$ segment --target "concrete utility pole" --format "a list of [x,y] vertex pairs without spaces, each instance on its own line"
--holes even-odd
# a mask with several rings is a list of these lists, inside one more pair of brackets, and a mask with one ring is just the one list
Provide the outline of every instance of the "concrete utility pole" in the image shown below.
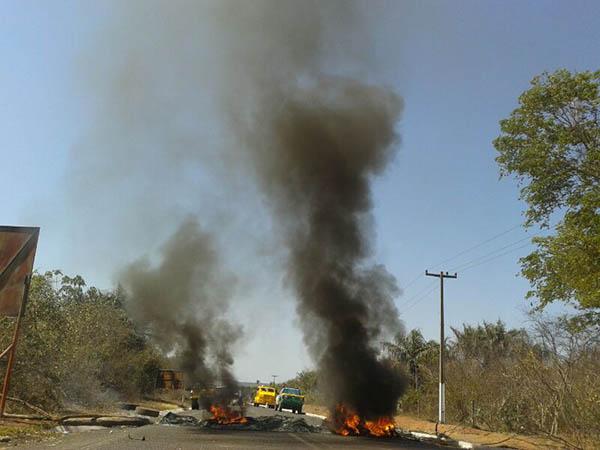
[[444,365],[444,350],[445,346],[444,327],[444,278],[448,278],[457,279],[457,273],[451,275],[447,272],[440,271],[440,273],[431,273],[426,270],[425,273],[426,276],[431,276],[440,278],[440,337],[439,360],[439,406],[438,423],[445,423],[445,388]]

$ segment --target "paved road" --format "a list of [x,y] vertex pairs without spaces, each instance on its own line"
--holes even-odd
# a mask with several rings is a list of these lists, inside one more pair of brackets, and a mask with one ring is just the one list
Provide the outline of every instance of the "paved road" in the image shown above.
[[304,419],[309,425],[316,426],[320,426],[322,422],[321,418],[308,415],[304,414],[301,415],[295,414],[288,410],[280,411],[276,411],[272,409],[261,407],[247,406],[245,414],[252,417],[262,416],[281,415],[288,417],[292,417],[296,418],[300,417]]
[[199,449],[280,449],[284,448],[288,450],[309,449],[439,449],[437,447],[399,439],[375,439],[337,436],[332,434],[265,432],[235,431],[207,431],[189,427],[151,425],[140,428],[112,430],[90,431],[71,434],[47,441],[18,448],[39,449],[57,448],[67,450],[89,450],[140,449],[150,450],[169,449]]
[[[139,428],[111,429],[73,433],[66,435],[58,435],[46,441],[33,444],[27,444],[18,448],[38,449],[58,448],[68,450],[80,449],[85,450],[134,449],[156,450],[161,449],[200,449],[284,449],[289,450],[306,449],[438,449],[439,447],[398,438],[382,439],[343,437],[327,433],[256,432],[248,431],[212,431],[193,427],[150,425]],[[248,415],[269,415],[282,413],[262,408],[249,408]],[[311,422],[318,419],[304,416]],[[292,414],[284,412],[284,415]]]

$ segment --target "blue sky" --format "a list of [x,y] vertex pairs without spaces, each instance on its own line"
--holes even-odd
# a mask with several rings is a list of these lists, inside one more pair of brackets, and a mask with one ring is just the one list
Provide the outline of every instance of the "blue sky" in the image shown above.
[[[435,281],[418,275],[426,269],[449,270],[536,233],[516,227],[522,220],[523,205],[518,199],[518,189],[513,179],[499,180],[492,141],[499,133],[498,121],[508,115],[534,75],[564,67],[573,70],[597,70],[600,44],[600,3],[592,1],[428,1],[408,2],[382,1],[369,4],[386,14],[372,17],[366,7],[366,17],[376,21],[372,57],[379,62],[375,80],[391,85],[405,100],[405,110],[398,127],[402,140],[396,160],[374,186],[377,258],[396,276],[405,293],[396,301],[407,328],[420,328],[428,338],[436,338],[438,331],[438,291],[429,289]],[[92,124],[98,98],[81,87],[81,61],[95,57],[88,52],[116,15],[109,2],[25,1],[3,1],[0,16],[0,184],[4,193],[0,218],[2,224],[40,225],[42,229],[36,265],[40,269],[62,268],[69,273],[81,272],[89,281],[108,289],[113,279],[107,264],[96,264],[92,253],[86,262],[72,249],[81,244],[70,239],[79,222],[65,207],[69,157]],[[460,273],[458,279],[446,282],[446,319],[449,326],[502,319],[512,326],[524,325],[528,282],[518,277],[518,257],[526,255],[528,248],[523,248]],[[241,349],[235,370],[245,379],[267,378],[276,369],[284,378],[311,364],[302,347],[299,331],[295,327],[291,301],[275,313],[281,316],[276,333],[285,335],[275,353],[281,360],[276,364],[261,359],[261,370],[254,363],[262,345],[274,335],[252,336],[245,348]],[[502,236],[439,267],[433,265],[507,230]]]

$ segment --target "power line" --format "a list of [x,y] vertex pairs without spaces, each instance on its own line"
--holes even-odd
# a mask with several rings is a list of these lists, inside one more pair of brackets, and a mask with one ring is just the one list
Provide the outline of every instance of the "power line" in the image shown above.
[[426,298],[433,292],[438,291],[439,287],[436,282],[434,282],[435,286],[433,286],[426,292],[421,296],[417,298],[410,304],[405,305],[405,306],[402,311],[399,311],[399,314],[405,313],[421,302],[422,300]]
[[512,242],[494,250],[486,254],[479,256],[461,264],[452,269],[453,272],[463,270],[465,269],[463,268],[472,264],[495,254],[513,246],[522,242],[526,240],[530,240],[533,236],[528,236]]
[[434,268],[447,263],[454,260],[459,257],[488,243],[492,241],[509,233],[517,228],[521,227],[521,224],[517,224],[508,229],[489,238],[473,246],[459,252],[453,256],[450,257],[431,267]]
[[461,269],[461,272],[463,272],[470,269],[489,262],[510,253],[514,252],[518,250],[529,246],[533,244],[529,242],[525,244],[515,248],[509,250],[498,255],[496,255],[492,257],[482,261],[476,264],[471,265]]
[[[519,223],[503,231],[488,238],[483,241],[468,248],[460,251],[452,256],[430,267],[435,268],[441,265],[454,260],[459,257],[476,249],[503,236],[520,227],[522,225]],[[417,281],[423,277],[423,273],[420,271],[417,275],[408,282],[402,289],[406,289],[411,286]]]
[[404,307],[410,302],[414,299],[418,297],[427,290],[436,285],[437,283],[434,281],[429,284],[430,285],[425,286],[425,288],[421,290],[417,293],[413,295],[403,302],[402,308],[403,307]]
[[404,286],[404,289],[406,289],[423,276],[422,272],[421,272],[417,275],[410,281]]
[[[531,245],[530,241],[523,245],[508,250],[499,254],[496,254],[497,252],[510,247],[529,238],[527,237],[514,242],[498,249],[485,255],[481,256],[459,266],[461,273],[462,272],[487,263],[506,255]],[[406,312],[417,304],[424,298],[428,296],[432,292],[438,289],[437,283],[434,281],[402,303],[398,308],[400,313]]]
[[[516,243],[521,242],[525,239],[522,239],[513,243],[503,247],[482,257],[479,257],[470,261],[471,265],[463,264],[462,272],[487,263],[506,255],[527,247],[532,244],[529,242],[520,246],[508,250],[499,254],[494,254],[501,250],[512,246]],[[434,281],[416,294],[412,296],[407,300],[398,308],[400,314],[404,313],[411,309],[415,306],[422,300],[438,289],[437,283]]]

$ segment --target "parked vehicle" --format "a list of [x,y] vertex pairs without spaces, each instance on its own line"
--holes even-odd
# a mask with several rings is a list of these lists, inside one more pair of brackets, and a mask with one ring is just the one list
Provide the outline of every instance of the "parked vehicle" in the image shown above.
[[293,388],[287,387],[283,387],[276,399],[275,409],[281,411],[284,409],[290,409],[294,413],[301,414],[304,402],[304,397],[300,389]]
[[266,386],[260,385],[262,386],[258,386],[253,399],[253,405],[256,406],[265,405],[269,408],[274,408],[276,401],[276,391],[274,387]]

